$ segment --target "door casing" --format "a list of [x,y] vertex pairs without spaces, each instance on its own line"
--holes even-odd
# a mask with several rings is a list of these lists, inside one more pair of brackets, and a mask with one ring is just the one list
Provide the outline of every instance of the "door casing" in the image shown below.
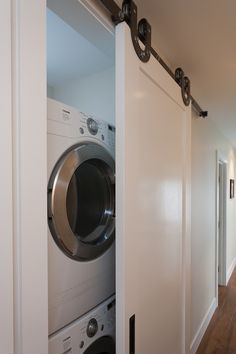
[[[6,282],[5,292],[9,295],[7,299],[9,312],[6,317],[5,330],[9,329],[8,335],[4,338],[9,349],[4,352],[11,354],[14,346],[14,354],[48,354],[48,309],[47,230],[47,178],[47,117],[46,113],[47,101],[46,89],[47,85],[46,64],[46,13],[47,5],[46,1],[16,0],[9,1],[3,0],[0,6],[1,13],[3,17],[1,24],[4,28],[0,35],[4,37],[1,43],[7,43],[6,52],[7,68],[0,85],[4,85],[3,91],[7,91],[7,102],[5,99],[6,116],[10,117],[11,105],[8,99],[12,98],[12,133],[11,129],[11,119],[4,121],[8,130],[2,132],[7,138],[7,132],[11,135],[6,143],[13,152],[13,197],[9,198],[12,188],[4,191],[9,193],[6,200],[14,202],[13,221],[14,262],[14,295],[11,280],[13,281],[13,272],[9,271],[9,278],[6,279],[5,268],[3,276]],[[97,8],[94,1],[87,0],[78,2],[85,5],[90,17],[94,16],[100,25],[102,25],[111,36],[113,25],[101,8]],[[1,248],[8,257],[5,266],[12,264],[13,259],[11,238],[9,237],[6,244],[6,249]],[[7,161],[8,177],[11,173],[11,150]],[[12,214],[11,219],[6,226],[11,231]],[[67,4],[75,4],[75,0],[68,0]],[[14,308],[11,300],[11,296],[14,297]],[[11,182],[9,177],[7,184],[9,188]],[[11,211],[11,204],[9,204],[9,218]],[[14,321],[10,318],[14,311]],[[13,336],[12,325],[14,325],[14,341]],[[10,50],[12,50],[12,61],[10,57]],[[6,42],[6,32],[9,37]],[[6,312],[7,310],[6,303],[4,303]],[[58,4],[58,0],[53,3]],[[65,4],[64,0],[60,4]]]
[[[227,224],[226,226],[227,204],[227,168],[227,160],[222,152],[218,151],[216,153],[216,238],[215,242],[216,246],[215,260],[216,258],[215,275],[215,291],[217,302],[218,300],[218,285],[226,286],[227,284],[226,254],[227,244],[226,232]],[[219,203],[221,203],[222,212],[220,213],[223,215],[219,215]],[[222,173],[220,177],[220,172],[219,165],[221,165]],[[221,198],[220,197],[220,188],[222,189]],[[220,265],[220,271],[217,270]]]
[[11,42],[12,38],[11,17],[11,2],[8,0],[2,0],[0,3],[0,40],[1,44],[0,67],[0,93],[1,118],[0,141],[0,147],[2,155],[0,194],[0,214],[1,236],[0,259],[1,259],[0,276],[1,291],[0,304],[0,312],[1,316],[0,325],[0,335],[1,339],[0,348],[0,352],[4,353],[13,354],[14,347],[13,346],[13,225],[12,221],[13,215],[12,184],[12,94],[12,74],[11,69],[12,53]]

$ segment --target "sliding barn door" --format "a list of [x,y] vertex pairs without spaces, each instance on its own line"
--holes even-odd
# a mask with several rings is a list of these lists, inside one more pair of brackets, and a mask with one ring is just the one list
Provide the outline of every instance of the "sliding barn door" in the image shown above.
[[133,48],[129,27],[124,22],[116,27],[116,98],[117,106],[116,117],[117,139],[116,171],[117,181],[117,231],[116,235],[117,255],[117,354],[181,354],[185,352],[185,306],[186,284],[185,274],[186,254],[186,215],[185,211],[186,191],[187,131],[190,107],[186,108],[183,103],[180,88],[153,57],[145,64],[139,60]]

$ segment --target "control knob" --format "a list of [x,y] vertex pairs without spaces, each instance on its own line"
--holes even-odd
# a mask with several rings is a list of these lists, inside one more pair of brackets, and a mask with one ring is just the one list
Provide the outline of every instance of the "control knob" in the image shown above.
[[87,121],[87,126],[89,131],[92,135],[96,135],[98,131],[98,124],[94,119],[90,118],[88,118]]
[[87,333],[88,337],[92,338],[90,337],[92,337],[97,333],[98,329],[98,324],[96,319],[94,318],[93,318],[88,322],[87,329]]

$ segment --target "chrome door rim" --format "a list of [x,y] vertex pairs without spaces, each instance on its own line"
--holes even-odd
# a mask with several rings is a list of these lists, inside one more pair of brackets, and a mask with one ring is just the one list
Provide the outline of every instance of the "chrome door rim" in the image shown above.
[[107,234],[103,236],[104,240],[95,244],[90,244],[83,242],[77,238],[71,228],[68,220],[66,204],[67,192],[70,181],[78,167],[85,162],[94,159],[99,160],[107,165],[109,169],[109,177],[110,183],[115,185],[115,166],[114,161],[105,148],[95,143],[89,142],[85,143],[79,143],[69,148],[61,157],[56,164],[52,172],[48,185],[48,222],[51,233],[55,241],[61,250],[68,256],[73,259],[83,261],[95,259],[106,251],[111,245],[114,240],[115,224],[114,215],[111,216],[109,226],[107,230]]

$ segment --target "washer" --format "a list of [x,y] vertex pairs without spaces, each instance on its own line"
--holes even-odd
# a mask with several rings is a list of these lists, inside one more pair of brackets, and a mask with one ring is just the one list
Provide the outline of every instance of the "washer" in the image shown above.
[[115,129],[107,123],[84,114],[73,108],[48,98],[48,223],[49,227],[48,242],[49,298],[49,334],[53,333],[81,316],[115,293],[115,259],[114,248],[115,226],[115,165],[114,161],[115,145]]
[[115,298],[112,297],[89,313],[49,338],[49,354],[66,354],[64,353],[73,354],[115,354]]

